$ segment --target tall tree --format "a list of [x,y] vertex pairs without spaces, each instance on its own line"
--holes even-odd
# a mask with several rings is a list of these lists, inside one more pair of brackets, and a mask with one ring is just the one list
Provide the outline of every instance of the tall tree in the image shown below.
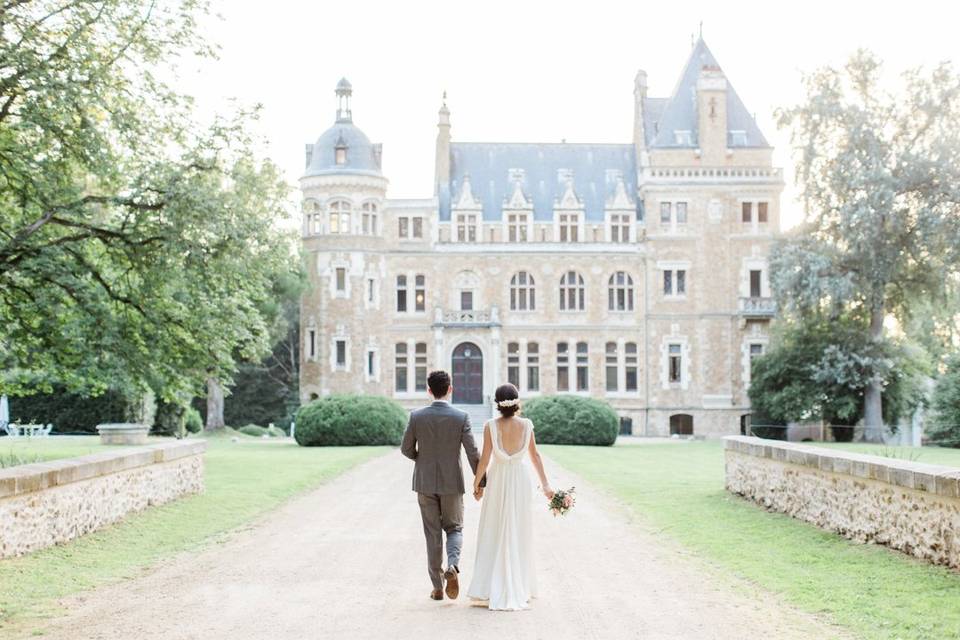
[[0,368],[7,372],[0,385],[7,393],[30,393],[62,382],[70,390],[88,393],[110,388],[153,390],[170,402],[199,392],[208,378],[228,383],[238,356],[252,358],[269,350],[270,320],[261,313],[277,274],[299,270],[290,235],[277,230],[288,204],[288,190],[275,166],[257,158],[247,130],[252,113],[242,113],[201,128],[191,116],[191,101],[162,80],[175,77],[173,66],[181,54],[208,56],[213,52],[197,33],[197,21],[207,12],[204,0],[34,0],[0,3]]
[[[806,78],[806,103],[778,112],[781,125],[792,127],[792,139],[798,156],[797,174],[807,215],[804,225],[775,253],[770,269],[782,308],[808,314],[811,310],[858,313],[872,341],[882,342],[886,317],[906,318],[911,302],[920,299],[935,300],[945,295],[945,281],[958,275],[960,260],[960,79],[946,62],[931,71],[913,70],[903,74],[901,90],[892,92],[883,88],[879,59],[861,50],[841,69],[825,67]],[[882,390],[885,381],[875,376],[865,389],[864,422],[872,428],[882,426]]]

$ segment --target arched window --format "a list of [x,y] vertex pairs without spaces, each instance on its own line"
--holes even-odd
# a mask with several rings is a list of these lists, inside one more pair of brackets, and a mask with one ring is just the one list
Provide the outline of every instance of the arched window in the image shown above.
[[362,205],[362,231],[364,235],[377,235],[378,223],[378,211],[377,204],[372,202],[367,202]]
[[563,274],[560,283],[560,303],[559,307],[561,311],[583,311],[585,306],[585,290],[583,277],[578,273],[574,271],[569,271]]
[[510,284],[510,309],[522,311],[535,310],[535,286],[533,277],[524,270],[515,274],[512,278]]
[[351,233],[351,206],[349,202],[340,200],[329,203],[328,208],[330,221],[329,228],[331,234],[346,234]]
[[622,271],[618,271],[611,276],[609,280],[608,297],[608,309],[612,311],[633,311],[634,307],[634,300],[633,281],[630,275]]

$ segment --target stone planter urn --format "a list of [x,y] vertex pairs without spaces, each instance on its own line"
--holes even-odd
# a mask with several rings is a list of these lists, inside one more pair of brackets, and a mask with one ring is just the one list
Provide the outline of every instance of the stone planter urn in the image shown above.
[[101,444],[138,445],[147,444],[148,438],[149,426],[137,423],[105,423],[97,426],[97,430],[100,435]]

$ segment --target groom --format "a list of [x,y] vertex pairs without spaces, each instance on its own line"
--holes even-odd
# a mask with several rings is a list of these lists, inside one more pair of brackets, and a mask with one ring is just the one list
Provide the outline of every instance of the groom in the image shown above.
[[[417,492],[427,549],[428,572],[433,586],[430,599],[442,600],[445,580],[447,597],[456,599],[459,592],[459,560],[462,546],[463,496],[465,489],[460,453],[461,445],[475,474],[480,459],[472,434],[468,415],[450,405],[449,400],[453,390],[449,374],[444,371],[433,371],[428,375],[427,382],[433,402],[427,406],[412,412],[402,441],[401,453],[415,462],[412,489]],[[441,567],[443,551],[442,532],[446,533],[447,568],[443,573]]]

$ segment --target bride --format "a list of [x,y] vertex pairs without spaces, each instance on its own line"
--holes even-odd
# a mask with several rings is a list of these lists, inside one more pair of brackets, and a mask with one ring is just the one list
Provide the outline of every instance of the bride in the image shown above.
[[[468,596],[475,600],[487,601],[490,610],[518,610],[528,608],[528,600],[536,594],[531,523],[534,489],[525,454],[529,456],[538,475],[543,492],[549,501],[554,494],[547,481],[533,433],[533,422],[515,415],[520,409],[518,389],[510,383],[497,388],[495,395],[497,407],[502,417],[490,420],[484,424],[483,450],[474,480],[474,497],[478,500],[483,497],[473,578],[468,589]],[[488,478],[485,490],[481,489],[480,482],[486,472]]]

